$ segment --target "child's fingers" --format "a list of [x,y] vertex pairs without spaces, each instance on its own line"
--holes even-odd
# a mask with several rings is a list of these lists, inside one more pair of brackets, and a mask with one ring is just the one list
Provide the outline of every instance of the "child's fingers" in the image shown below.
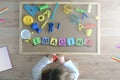
[[53,54],[49,54],[48,57],[51,62],[53,62]]
[[58,59],[60,63],[64,63],[65,61],[64,55],[58,55]]

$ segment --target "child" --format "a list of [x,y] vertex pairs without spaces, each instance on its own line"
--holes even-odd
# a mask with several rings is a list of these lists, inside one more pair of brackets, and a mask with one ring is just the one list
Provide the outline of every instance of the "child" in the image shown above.
[[73,61],[69,60],[66,61],[63,55],[57,55],[57,60],[58,61],[54,62],[53,55],[49,55],[48,57],[44,56],[33,68],[32,70],[33,80],[77,80],[79,76],[79,72],[78,70],[72,62]]

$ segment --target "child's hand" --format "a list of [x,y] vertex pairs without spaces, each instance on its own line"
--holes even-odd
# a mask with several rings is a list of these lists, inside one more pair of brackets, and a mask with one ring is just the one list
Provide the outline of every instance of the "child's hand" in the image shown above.
[[53,61],[53,54],[49,54],[48,58],[52,64]]
[[58,56],[58,61],[63,64],[65,61],[64,55],[60,54],[56,56]]

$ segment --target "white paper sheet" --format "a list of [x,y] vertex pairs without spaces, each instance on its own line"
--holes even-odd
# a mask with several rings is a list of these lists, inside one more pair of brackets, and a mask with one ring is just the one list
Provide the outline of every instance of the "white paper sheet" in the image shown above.
[[8,48],[6,47],[1,47],[0,50],[0,72],[6,70],[11,69],[12,68],[11,61],[9,55]]

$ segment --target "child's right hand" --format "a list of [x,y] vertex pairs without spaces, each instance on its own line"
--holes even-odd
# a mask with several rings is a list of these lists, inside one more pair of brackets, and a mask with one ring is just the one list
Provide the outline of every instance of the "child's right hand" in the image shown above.
[[64,62],[65,64],[65,60],[64,55],[60,54],[56,55],[58,56],[58,61],[63,64]]
[[48,57],[48,58],[52,64],[53,60],[53,54],[49,54]]

